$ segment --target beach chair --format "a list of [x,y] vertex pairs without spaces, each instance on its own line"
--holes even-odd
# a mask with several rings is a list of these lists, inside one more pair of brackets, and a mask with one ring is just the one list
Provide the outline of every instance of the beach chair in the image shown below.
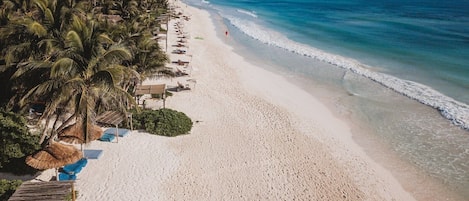
[[100,141],[103,141],[112,142],[115,138],[116,137],[115,134],[104,133],[100,139]]
[[130,134],[130,130],[121,128],[118,129],[119,128],[109,128],[104,131],[104,135],[108,134],[113,135],[115,136],[116,132],[117,129],[117,132],[117,133],[119,137],[123,137],[128,135]]
[[177,69],[174,73],[175,76],[178,77],[189,75],[187,73],[179,69]]
[[191,88],[190,89],[189,84],[183,85],[182,83],[178,82],[177,81],[178,86],[176,90],[178,92],[184,90],[190,90]]
[[103,154],[103,150],[97,150],[85,149],[84,152],[84,157],[88,159],[99,159]]
[[64,173],[60,172],[62,173],[59,173],[58,178],[59,181],[65,181],[72,180],[76,180],[77,176],[75,174],[69,175],[71,174]]
[[75,175],[80,172],[86,166],[87,162],[88,162],[86,158],[83,158],[81,159],[75,163],[67,165],[66,165],[63,167],[61,172],[70,175]]

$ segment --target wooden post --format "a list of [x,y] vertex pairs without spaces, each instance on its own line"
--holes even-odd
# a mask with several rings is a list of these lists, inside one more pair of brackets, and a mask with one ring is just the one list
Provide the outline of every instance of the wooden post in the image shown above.
[[131,113],[129,113],[130,117],[130,125],[132,132],[133,130],[133,116],[132,118],[133,114]]
[[74,182],[71,182],[71,187],[72,191],[71,189],[72,193],[72,201],[76,201],[76,198],[74,186]]
[[116,130],[115,134],[117,141],[118,144],[119,135],[118,134],[118,124],[116,124]]
[[165,107],[166,93],[166,89],[165,89],[162,95],[163,101],[163,110]]

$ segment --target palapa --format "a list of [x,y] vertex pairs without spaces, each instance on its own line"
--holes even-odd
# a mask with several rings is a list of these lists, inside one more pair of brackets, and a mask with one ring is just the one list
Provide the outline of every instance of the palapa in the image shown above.
[[30,166],[37,169],[41,170],[61,167],[65,165],[74,163],[83,157],[83,153],[71,145],[67,145],[57,142],[53,142],[43,150],[40,150],[26,158],[26,163]]
[[69,143],[78,144],[88,143],[95,140],[100,139],[103,134],[102,128],[96,125],[88,124],[88,126],[90,129],[89,138],[85,140],[85,132],[82,125],[83,124],[77,123],[76,124],[69,126],[61,131],[58,135],[59,140]]

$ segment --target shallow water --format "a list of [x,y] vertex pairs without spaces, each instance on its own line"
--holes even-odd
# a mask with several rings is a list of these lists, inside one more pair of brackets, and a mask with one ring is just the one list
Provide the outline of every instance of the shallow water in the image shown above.
[[[407,98],[368,79],[328,64],[316,61],[310,58],[300,56],[264,45],[257,44],[234,30],[230,30],[235,41],[230,41],[237,52],[252,62],[267,69],[281,74],[322,101],[339,117],[352,124],[353,128],[353,138],[372,158],[390,170],[404,186],[421,200],[440,200],[437,198],[451,198],[448,200],[462,200],[469,195],[467,191],[469,187],[469,136],[467,131],[455,126],[441,116],[439,112],[434,109]],[[454,196],[451,191],[455,191]]]

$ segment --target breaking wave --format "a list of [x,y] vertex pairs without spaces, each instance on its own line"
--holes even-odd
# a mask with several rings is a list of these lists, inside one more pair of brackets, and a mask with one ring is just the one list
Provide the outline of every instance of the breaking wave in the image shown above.
[[469,129],[469,106],[437,91],[428,86],[415,82],[401,79],[387,74],[371,71],[371,66],[364,65],[356,60],[338,55],[331,54],[316,48],[304,45],[290,40],[282,34],[269,30],[250,21],[230,16],[225,16],[230,22],[230,23],[247,35],[263,43],[287,50],[294,53],[305,56],[334,65],[370,79],[380,84],[401,94],[438,110],[445,118],[449,119],[452,123],[465,129]]
[[255,18],[257,18],[257,14],[256,16],[255,12],[252,12],[240,9],[237,9],[237,12],[245,14]]

